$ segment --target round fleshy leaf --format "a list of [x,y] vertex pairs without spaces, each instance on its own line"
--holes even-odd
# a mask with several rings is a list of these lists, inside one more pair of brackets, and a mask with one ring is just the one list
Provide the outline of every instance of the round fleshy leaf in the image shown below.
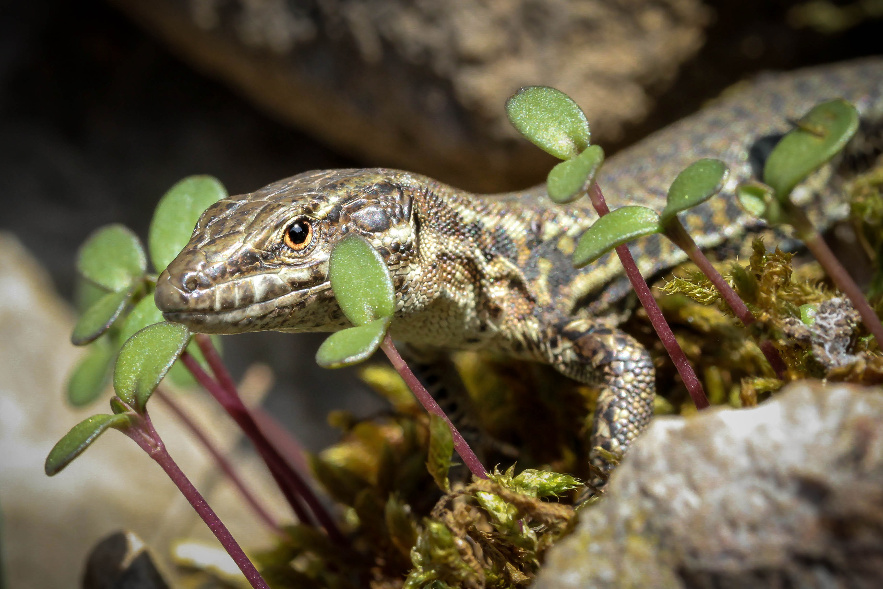
[[153,296],[148,295],[144,297],[134,306],[121,323],[118,335],[118,342],[122,343],[126,341],[133,335],[142,329],[152,324],[165,322],[161,312],[156,306]]
[[575,158],[557,164],[550,172],[547,179],[547,190],[551,199],[559,204],[563,204],[573,201],[581,195],[585,187],[590,186],[598,169],[603,161],[604,155],[603,149],[598,146],[592,145]]
[[[154,297],[146,296],[138,303],[127,316],[120,329],[117,337],[120,343],[124,342],[137,332],[147,326],[165,321],[160,310],[156,307]],[[188,370],[180,362],[176,362],[170,370],[167,376],[177,385],[183,387],[191,387],[197,384],[196,380]],[[196,343],[191,341],[186,348],[187,352],[193,356],[206,371],[210,369],[200,349]],[[221,345],[219,336],[213,335],[211,338],[216,348],[220,351]]]
[[109,428],[124,429],[130,422],[129,416],[122,414],[110,415],[100,414],[89,417],[75,426],[52,448],[44,464],[44,471],[49,477],[57,474],[75,459],[105,431]]
[[161,199],[155,210],[148,233],[148,247],[153,265],[157,272],[162,272],[184,247],[189,240],[200,216],[211,205],[228,195],[223,185],[215,177],[204,175],[187,177],[175,184]]
[[114,414],[122,414],[130,411],[129,407],[127,407],[117,396],[112,396],[109,403]]
[[141,411],[154,390],[184,349],[190,337],[190,331],[182,325],[170,323],[157,323],[142,329],[125,342],[120,350],[114,370],[113,383],[116,394],[125,403]]
[[771,224],[778,224],[782,222],[782,215],[781,206],[774,193],[770,187],[760,183],[745,183],[737,187],[736,192],[736,200],[740,207],[746,212],[751,215],[764,220]]
[[840,98],[817,105],[798,121],[797,128],[787,133],[771,152],[764,166],[763,178],[765,183],[772,187],[780,201],[786,200],[796,185],[842,150],[858,129],[859,116],[854,106]]
[[116,351],[107,338],[101,338],[90,347],[86,355],[80,361],[68,379],[67,388],[67,395],[69,403],[76,407],[82,407],[92,402],[105,391],[110,381],[112,360]]
[[119,317],[132,296],[135,286],[126,291],[110,292],[103,296],[80,316],[74,328],[70,341],[75,345],[85,345],[95,340],[108,330]]
[[584,113],[574,101],[564,93],[556,89],[542,86],[524,87],[506,101],[506,110],[509,120],[521,134],[540,148],[561,160],[566,160],[574,158],[588,147],[590,142],[590,132],[589,125]]
[[125,226],[118,224],[113,224],[101,228],[93,232],[79,250],[77,267],[80,274],[97,285],[111,291],[127,290],[134,281],[139,279],[146,273],[146,258],[144,250],[137,236]]
[[[170,370],[167,376],[175,385],[182,388],[193,387],[199,385],[196,379],[193,375],[181,361],[177,361]],[[196,342],[192,340],[186,348],[187,353],[193,357],[207,373],[212,372],[201,350]],[[221,337],[217,335],[211,335],[210,338],[213,345],[219,354],[222,354],[223,350]]]
[[341,240],[334,248],[331,254],[329,264],[329,277],[334,294],[346,317],[356,326],[366,324],[382,317],[392,315],[395,309],[394,291],[389,271],[382,257],[363,236],[351,234]]
[[324,341],[317,352],[316,357],[317,364],[325,368],[338,368],[355,364],[365,360],[373,354],[381,344],[392,318],[388,316],[368,323],[333,333]]
[[658,214],[648,208],[637,206],[626,206],[615,210],[600,218],[582,235],[573,256],[574,266],[581,267],[593,262],[612,249],[639,237],[661,232]]
[[680,173],[669,188],[666,206],[660,215],[661,225],[667,225],[669,221],[679,213],[702,203],[721,190],[728,174],[728,168],[721,160],[706,158],[694,162]]
[[77,280],[75,287],[74,298],[77,311],[81,313],[88,309],[101,298],[107,294],[109,290],[99,286],[88,280],[81,278]]

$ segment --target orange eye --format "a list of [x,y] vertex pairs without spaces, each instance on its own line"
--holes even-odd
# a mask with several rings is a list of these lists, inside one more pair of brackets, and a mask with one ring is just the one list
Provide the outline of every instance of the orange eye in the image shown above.
[[284,240],[285,244],[294,251],[302,251],[310,244],[313,234],[312,225],[307,219],[298,219],[289,226],[285,231]]

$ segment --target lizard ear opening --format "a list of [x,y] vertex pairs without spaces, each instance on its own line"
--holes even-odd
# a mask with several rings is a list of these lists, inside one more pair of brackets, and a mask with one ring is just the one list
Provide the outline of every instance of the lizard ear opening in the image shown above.
[[407,194],[400,187],[398,189],[400,197],[399,201],[401,206],[401,220],[407,223],[411,221],[413,198],[411,194]]

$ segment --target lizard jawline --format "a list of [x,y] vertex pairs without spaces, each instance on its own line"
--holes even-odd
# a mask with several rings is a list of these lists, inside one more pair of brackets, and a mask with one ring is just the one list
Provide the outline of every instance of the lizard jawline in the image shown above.
[[199,333],[233,334],[259,330],[282,330],[286,328],[282,325],[286,316],[296,308],[303,308],[325,291],[330,291],[330,283],[323,283],[312,287],[289,292],[277,297],[226,310],[207,309],[203,310],[186,310],[163,312],[163,316],[167,321],[180,323]]

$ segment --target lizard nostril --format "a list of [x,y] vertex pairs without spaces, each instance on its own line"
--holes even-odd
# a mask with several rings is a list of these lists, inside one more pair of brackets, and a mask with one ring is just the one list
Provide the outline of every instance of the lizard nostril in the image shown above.
[[201,282],[197,273],[192,272],[185,275],[182,279],[181,284],[184,291],[191,293],[199,288]]

